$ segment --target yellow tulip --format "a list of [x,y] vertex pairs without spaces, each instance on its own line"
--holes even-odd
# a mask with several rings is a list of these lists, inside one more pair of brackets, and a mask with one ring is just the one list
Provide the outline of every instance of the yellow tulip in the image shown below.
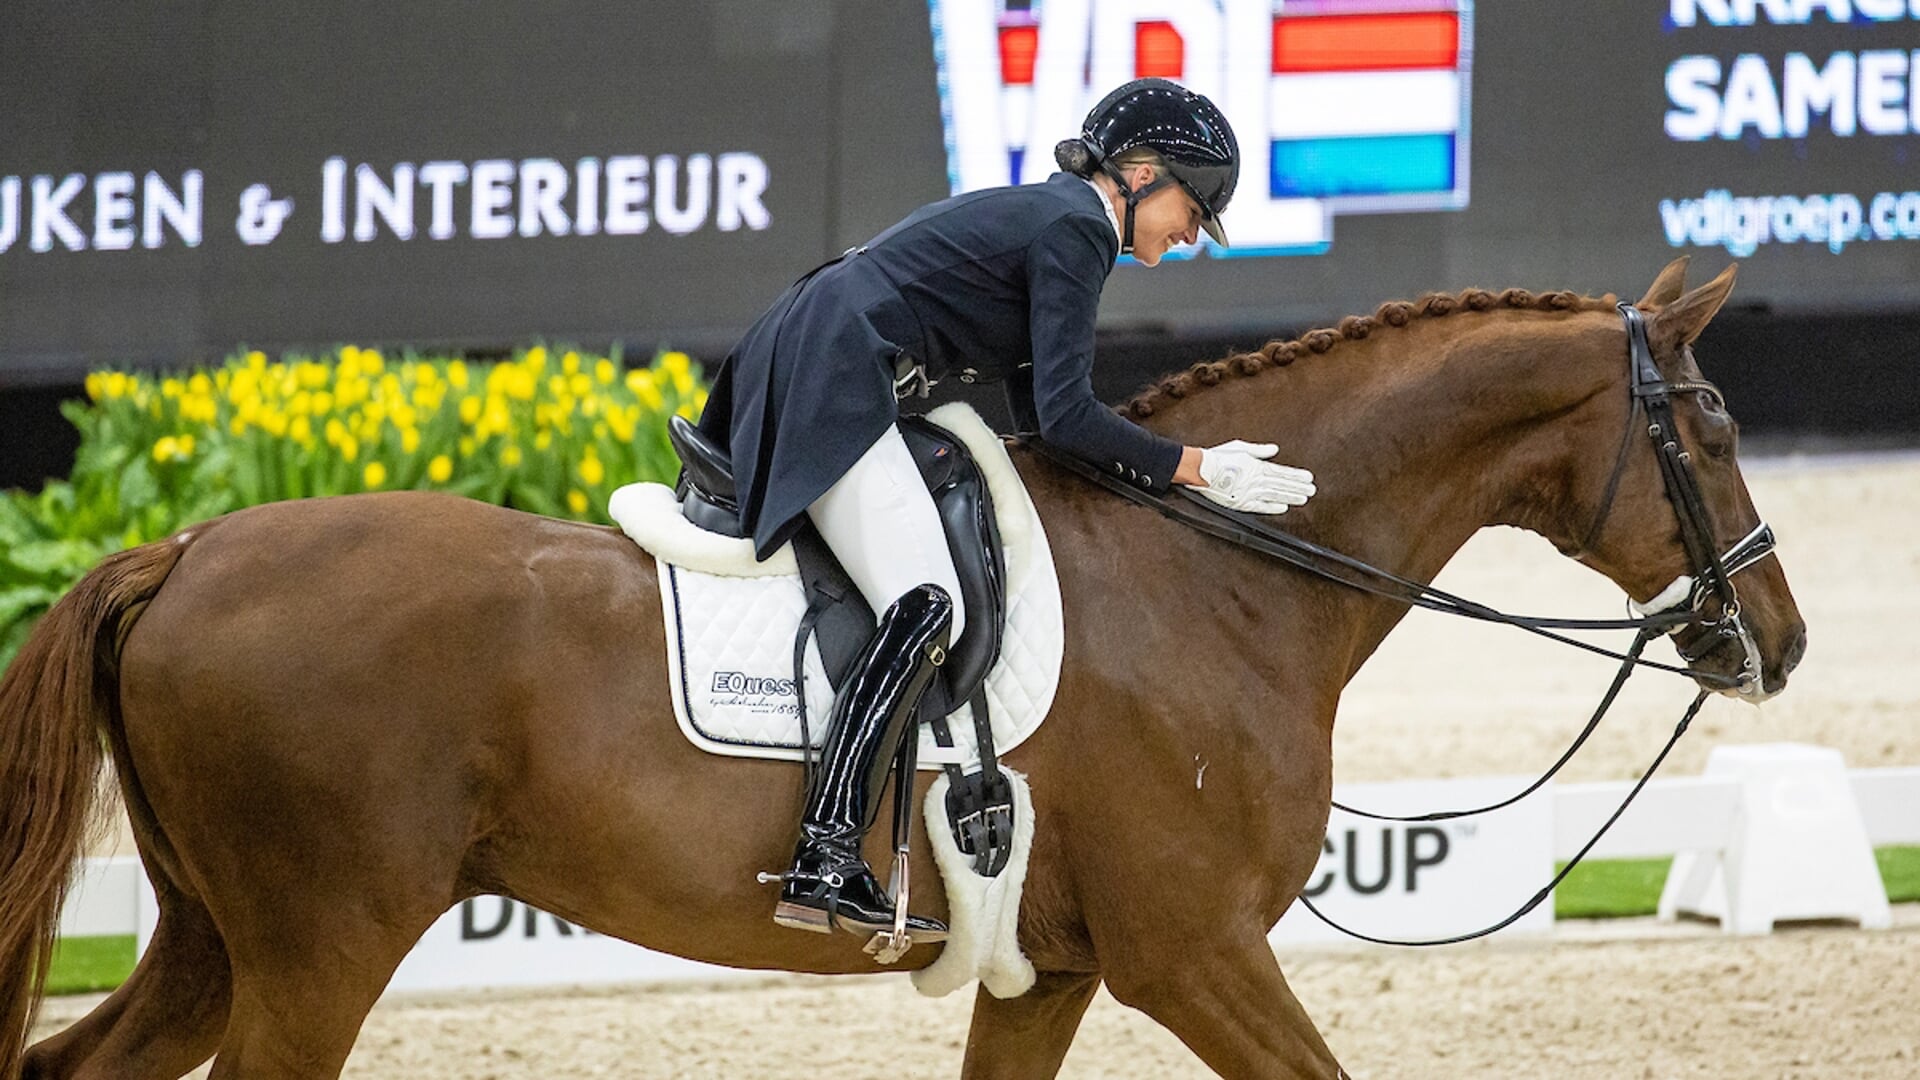
[[468,385],[469,375],[467,366],[463,361],[455,360],[448,365],[448,381],[458,390],[465,390]]
[[519,400],[532,400],[537,390],[537,384],[534,374],[528,370],[515,368],[507,381],[506,388],[509,395]]
[[445,454],[435,456],[430,462],[427,471],[429,479],[435,483],[444,483],[451,477],[453,465],[451,459]]
[[504,467],[509,469],[516,468],[521,464],[523,457],[522,452],[518,446],[513,444],[507,444],[501,451],[499,457],[500,464]]
[[359,448],[359,442],[353,435],[347,434],[340,440],[338,448],[344,460],[351,463],[357,459]]
[[264,373],[267,366],[267,358],[263,352],[254,350],[247,355],[246,360],[247,368],[256,374]]
[[420,435],[417,429],[412,427],[401,428],[401,446],[404,453],[412,454],[418,449],[420,442]]
[[458,451],[462,458],[472,456],[475,452],[478,446],[476,440],[470,436],[466,436],[459,439],[457,446]]
[[536,433],[534,444],[536,450],[546,451],[551,445],[552,441],[552,431],[543,429]]
[[637,396],[650,412],[656,412],[663,407],[664,400],[659,388],[653,380],[649,379],[642,383],[636,392]]
[[363,478],[365,485],[368,489],[376,489],[382,486],[387,478],[387,469],[381,462],[376,461],[368,463],[363,473]]
[[597,486],[604,480],[605,470],[603,465],[590,448],[586,455],[579,465],[578,470],[581,479],[590,487]]
[[174,458],[178,452],[178,445],[176,439],[170,436],[165,436],[158,440],[154,445],[151,452],[155,462],[165,462]]
[[480,424],[476,426],[476,432],[483,435],[487,433],[507,433],[511,428],[511,415],[505,400],[497,398],[490,398],[487,403]]
[[576,352],[570,351],[563,355],[562,364],[562,371],[569,376],[580,371],[580,358]]
[[105,396],[107,381],[105,373],[99,372],[93,372],[86,376],[85,383],[86,392],[90,400],[98,403]]
[[588,507],[588,499],[585,493],[575,489],[569,491],[567,498],[569,507],[574,514],[584,514]]
[[615,381],[617,374],[617,367],[610,359],[602,358],[595,363],[595,379],[603,385],[611,385]]
[[304,447],[310,446],[313,442],[311,422],[307,415],[298,415],[293,418],[289,427],[289,437],[294,441]]
[[693,387],[690,369],[690,360],[686,353],[680,352],[669,352],[662,357],[660,366],[668,374],[677,392],[683,395],[690,393]]
[[469,396],[462,399],[459,409],[459,414],[462,422],[469,426],[473,425],[481,414],[482,402],[478,397]]

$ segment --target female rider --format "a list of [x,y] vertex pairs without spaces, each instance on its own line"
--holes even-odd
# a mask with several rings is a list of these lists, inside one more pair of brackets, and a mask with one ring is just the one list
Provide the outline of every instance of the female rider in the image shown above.
[[[1022,375],[1009,394],[1016,414],[1034,420],[1044,440],[1156,492],[1182,482],[1233,509],[1276,514],[1313,494],[1311,474],[1266,461],[1278,448],[1235,441],[1202,451],[1153,434],[1104,408],[1091,389],[1095,318],[1101,291],[1119,253],[1154,267],[1172,246],[1194,242],[1201,228],[1225,247],[1220,219],[1238,180],[1238,146],[1225,118],[1208,99],[1166,80],[1144,78],[1117,88],[1090,111],[1080,136],[1055,148],[1062,169],[1043,183],[973,192],[925,206],[870,241],[798,280],[748,331],[722,367],[699,427],[713,440],[729,447],[742,528],[764,560],[810,520],[880,619],[840,690],[805,804],[800,839],[774,917],[782,925],[829,933],[833,924],[863,936],[892,930],[894,907],[860,853],[900,739],[940,656],[965,627],[957,576],[938,514],[896,425],[900,392],[918,377],[922,386],[959,364],[987,378]],[[945,928],[933,920],[910,916],[909,933],[916,943],[942,940]]]

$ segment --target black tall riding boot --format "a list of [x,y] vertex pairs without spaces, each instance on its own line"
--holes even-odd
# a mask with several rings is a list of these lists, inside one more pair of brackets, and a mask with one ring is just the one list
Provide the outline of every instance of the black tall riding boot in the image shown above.
[[[879,620],[875,636],[856,662],[836,699],[817,771],[807,795],[799,844],[773,918],[780,925],[828,933],[834,924],[861,936],[893,930],[894,905],[861,855],[861,841],[877,814],[879,797],[903,736],[918,737],[910,729],[918,702],[948,649],[953,601],[944,590],[931,584],[918,586],[896,601]],[[908,916],[907,929],[915,942],[944,941],[946,926],[934,920]]]

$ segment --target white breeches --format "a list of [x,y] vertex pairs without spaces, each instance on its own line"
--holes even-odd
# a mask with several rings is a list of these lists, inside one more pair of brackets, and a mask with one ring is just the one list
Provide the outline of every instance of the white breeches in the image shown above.
[[897,426],[891,426],[838,481],[808,507],[807,514],[878,618],[910,589],[929,582],[947,591],[954,604],[950,640],[957,643],[966,623],[957,575],[938,512]]

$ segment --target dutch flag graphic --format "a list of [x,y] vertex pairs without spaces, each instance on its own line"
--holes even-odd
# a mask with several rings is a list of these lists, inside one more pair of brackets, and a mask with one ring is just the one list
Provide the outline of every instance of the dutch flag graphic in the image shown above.
[[1404,0],[1384,10],[1382,4],[1293,1],[1272,19],[1271,190],[1273,197],[1385,196],[1449,192],[1455,187],[1456,154],[1463,102],[1460,14],[1451,3],[1431,5],[1435,10],[1415,10]]

